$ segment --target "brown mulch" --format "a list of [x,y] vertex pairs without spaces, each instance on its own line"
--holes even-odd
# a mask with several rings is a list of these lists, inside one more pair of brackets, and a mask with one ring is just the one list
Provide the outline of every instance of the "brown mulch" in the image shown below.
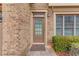
[[59,56],[71,56],[70,52],[68,51],[64,51],[66,52],[57,52],[55,53]]

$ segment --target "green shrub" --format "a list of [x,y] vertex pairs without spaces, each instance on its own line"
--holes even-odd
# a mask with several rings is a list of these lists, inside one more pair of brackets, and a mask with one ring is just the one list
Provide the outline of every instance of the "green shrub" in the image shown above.
[[77,43],[75,42],[79,43],[79,37],[77,36],[54,36],[52,39],[52,41],[54,45],[54,49],[57,51],[70,51],[71,47],[71,43],[75,43],[73,42]]
[[73,43],[71,44],[71,48],[70,52],[72,56],[79,56],[79,43]]

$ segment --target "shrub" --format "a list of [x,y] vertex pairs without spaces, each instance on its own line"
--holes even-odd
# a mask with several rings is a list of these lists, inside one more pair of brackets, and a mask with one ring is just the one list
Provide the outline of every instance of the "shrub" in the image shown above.
[[52,39],[52,41],[54,45],[54,49],[57,51],[70,51],[71,47],[71,43],[75,43],[73,42],[78,43],[79,43],[79,37],[77,36],[54,36]]
[[71,46],[71,50],[70,51],[72,56],[79,56],[79,43],[72,43]]
[[67,51],[68,50],[68,46],[69,42],[65,37],[61,36],[55,36],[53,37],[54,49],[57,51]]

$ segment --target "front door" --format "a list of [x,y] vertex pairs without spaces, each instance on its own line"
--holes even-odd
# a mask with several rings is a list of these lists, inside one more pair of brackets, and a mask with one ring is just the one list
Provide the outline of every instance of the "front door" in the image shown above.
[[34,36],[33,41],[35,43],[44,43],[44,17],[34,17],[33,20],[34,26],[33,24],[34,29],[33,33],[34,32],[33,36],[34,34],[33,38]]

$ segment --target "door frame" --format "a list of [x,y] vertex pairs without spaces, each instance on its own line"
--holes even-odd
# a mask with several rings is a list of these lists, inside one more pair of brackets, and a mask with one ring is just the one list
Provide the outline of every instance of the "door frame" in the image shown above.
[[[31,45],[34,44],[45,44],[45,47],[47,47],[47,10],[31,10],[31,37],[32,35],[31,40]],[[33,28],[34,30],[33,25],[33,12],[45,12],[45,17],[44,24],[45,28],[44,26],[45,29],[44,36],[44,43],[34,43],[33,40]]]

